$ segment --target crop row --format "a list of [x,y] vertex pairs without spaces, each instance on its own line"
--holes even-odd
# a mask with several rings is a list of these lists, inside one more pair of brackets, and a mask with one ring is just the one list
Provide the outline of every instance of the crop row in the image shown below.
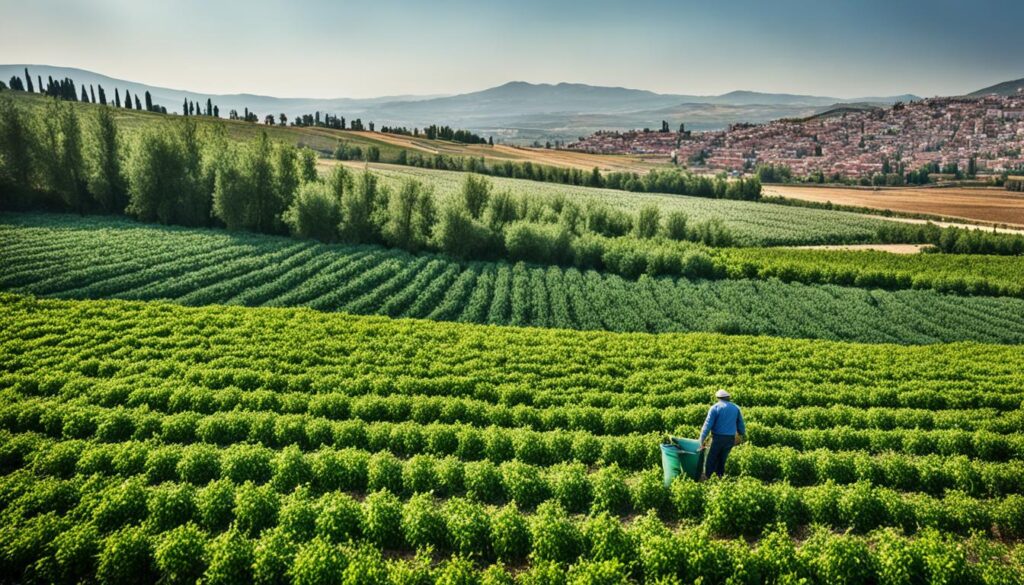
[[[1012,298],[959,297],[921,290],[890,291],[745,279],[714,281],[641,277],[638,281],[576,268],[511,265],[502,262],[462,264],[441,256],[416,256],[394,250],[356,246],[320,246],[281,238],[231,235],[209,231],[140,226],[119,220],[63,220],[71,225],[59,228],[6,227],[13,245],[0,272],[0,287],[20,293],[71,298],[165,299],[188,305],[227,304],[306,306],[320,310],[494,324],[592,330],[661,332],[708,331],[871,342],[926,343],[969,340],[998,343],[1024,343],[1024,301]],[[42,256],[20,240],[41,241],[49,231],[70,231],[78,235]],[[113,246],[96,248],[110,240],[122,240]]]
[[[399,416],[377,404],[346,411],[334,400],[317,401],[317,415],[234,410],[202,414],[181,408],[170,414],[150,410],[147,406],[125,409],[49,401],[15,399],[0,408],[0,427],[15,432],[42,432],[56,438],[98,438],[109,443],[136,437],[175,436],[221,444],[250,440],[274,446],[275,429],[291,429],[288,441],[309,446],[389,433],[392,428],[408,429],[410,441],[449,443],[449,438],[464,434],[480,436],[504,433],[535,448],[540,461],[556,458],[559,447],[584,437],[599,449],[614,449],[619,439],[638,436],[648,440],[664,430],[664,420],[652,415],[650,410],[642,410],[634,417],[608,415],[588,424],[572,418],[573,410],[555,414],[548,424],[528,408],[500,410],[501,417],[491,417],[460,409],[457,403],[453,409],[406,410]],[[759,445],[791,447],[803,451],[822,449],[838,451],[862,450],[874,453],[894,451],[918,455],[967,455],[982,461],[1024,460],[1024,433],[1006,434],[982,431],[900,429],[896,430],[856,430],[845,427],[798,430],[749,422],[748,437]],[[700,429],[700,420],[674,426],[677,435],[696,436]]]
[[[154,479],[174,479],[179,459],[194,457],[202,459],[207,479],[223,473],[237,480],[263,478],[278,449],[299,448],[309,468],[321,457],[332,458],[340,452],[349,453],[359,470],[371,452],[398,462],[400,457],[455,457],[448,465],[459,469],[479,461],[493,466],[511,462],[536,467],[532,473],[539,478],[545,466],[576,463],[599,468],[614,466],[627,470],[645,470],[658,466],[654,437],[628,437],[599,441],[584,434],[539,436],[531,433],[487,432],[434,428],[424,433],[415,432],[416,425],[377,425],[371,435],[346,434],[339,437],[321,436],[313,448],[298,443],[294,424],[269,429],[269,437],[231,446],[191,441],[181,428],[170,426],[163,440],[126,439],[113,443],[96,443],[79,440],[56,441],[34,433],[10,435],[0,455],[0,463],[6,470],[29,466],[42,474],[67,477],[76,473],[101,472],[123,474],[139,473],[151,467],[161,470]],[[979,497],[1024,493],[1019,480],[1024,468],[1020,462],[994,463],[971,460],[963,456],[913,456],[890,452],[875,454],[859,451],[840,452],[817,450],[802,453],[787,447],[759,447],[747,445],[737,451],[727,464],[727,473],[771,482],[782,481],[799,486],[864,482],[906,491],[918,491],[939,495],[952,488]],[[255,476],[236,475],[230,470],[251,460],[263,470]]]
[[[879,583],[919,582],[981,584],[1019,583],[1020,550],[975,537],[965,541],[929,529],[910,539],[889,528],[866,537],[817,530],[798,547],[782,529],[769,530],[754,548],[741,541],[715,541],[704,527],[669,530],[653,516],[643,516],[627,527],[605,513],[576,519],[554,503],[542,505],[535,514],[526,517],[513,506],[489,510],[469,500],[452,499],[439,506],[429,495],[416,496],[403,504],[387,491],[372,493],[362,504],[343,494],[329,494],[316,500],[299,491],[282,498],[266,488],[217,482],[197,491],[186,486],[162,485],[148,494],[135,483],[107,486],[94,482],[84,487],[95,508],[79,506],[64,516],[48,512],[0,527],[0,569],[11,580],[60,582],[141,583],[201,582],[219,584],[280,583],[311,585],[324,583],[463,584],[520,584],[582,585],[637,582],[761,583],[766,582]],[[515,580],[504,566],[507,562],[524,569]],[[395,552],[419,550],[414,558],[403,560]],[[436,562],[443,552],[454,551],[449,559]]]
[[[478,426],[526,427],[536,430],[583,430],[597,434],[618,434],[679,429],[702,424],[707,410],[701,391],[671,394],[668,404],[686,406],[668,406],[663,395],[648,405],[641,395],[633,395],[633,401],[599,401],[600,406],[592,406],[598,393],[565,391],[554,405],[540,392],[534,394],[524,387],[509,387],[487,394],[474,392],[475,397],[437,394],[438,384],[405,384],[393,394],[369,392],[367,387],[338,388],[332,392],[276,392],[262,388],[246,391],[230,386],[216,389],[169,384],[164,380],[132,377],[114,382],[83,385],[63,383],[39,385],[37,380],[25,374],[11,376],[0,376],[0,389],[9,389],[10,402],[18,402],[17,408],[45,408],[44,397],[75,398],[76,404],[121,404],[127,407],[144,407],[156,412],[174,413],[190,411],[206,414],[236,410],[320,416],[336,420],[355,418],[366,421],[469,423]],[[1017,408],[1020,398],[1007,393],[1009,412],[988,408],[933,410],[914,408],[830,406],[759,406],[759,391],[743,392],[745,420],[767,427],[781,427],[792,430],[839,429],[844,432],[878,430],[956,430],[965,433],[979,431],[1013,434],[1024,424],[1024,414]],[[122,389],[128,383],[139,389],[113,399],[110,388]],[[234,379],[235,370],[226,373]]]
[[666,407],[706,403],[716,387],[730,388],[740,405],[891,407],[934,410],[991,408],[1011,418],[1020,407],[1024,378],[1024,356],[1015,347],[976,345],[938,345],[919,348],[839,344],[776,339],[706,335],[638,335],[482,328],[474,326],[320,314],[298,310],[251,310],[236,308],[186,309],[163,304],[36,301],[6,295],[0,305],[6,328],[0,330],[1,385],[25,395],[95,396],[99,404],[188,404],[187,409],[203,412],[235,407],[304,412],[314,400],[349,401],[347,397],[321,398],[309,394],[379,395],[425,395],[472,398],[511,406],[573,403],[598,408],[633,406]]

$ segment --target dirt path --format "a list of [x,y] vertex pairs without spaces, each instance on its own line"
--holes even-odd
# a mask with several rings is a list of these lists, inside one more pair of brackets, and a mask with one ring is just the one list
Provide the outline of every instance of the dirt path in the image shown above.
[[855,245],[822,245],[800,246],[794,246],[789,248],[796,249],[838,250],[869,250],[886,252],[896,254],[915,254],[920,253],[922,249],[927,246],[923,244],[857,244]]

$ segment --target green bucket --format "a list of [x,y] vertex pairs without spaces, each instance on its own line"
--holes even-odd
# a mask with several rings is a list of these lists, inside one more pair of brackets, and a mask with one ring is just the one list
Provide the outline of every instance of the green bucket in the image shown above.
[[672,437],[669,444],[661,444],[664,485],[668,488],[672,481],[682,473],[696,481],[700,477],[704,456],[704,452],[700,450],[699,441]]

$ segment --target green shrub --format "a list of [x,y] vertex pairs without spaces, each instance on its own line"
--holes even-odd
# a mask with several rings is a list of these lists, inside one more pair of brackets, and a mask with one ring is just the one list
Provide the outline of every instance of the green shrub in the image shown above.
[[502,484],[505,492],[509,498],[523,508],[531,508],[548,498],[548,487],[537,467],[517,461],[501,463],[500,469],[502,476]]
[[809,567],[819,582],[841,585],[867,584],[873,582],[875,574],[871,553],[866,542],[860,537],[848,535],[835,535],[823,530],[813,535],[799,551],[804,563]]
[[320,538],[316,538],[298,548],[290,573],[293,585],[334,585],[341,582],[348,564],[348,558],[339,548]]
[[283,499],[279,512],[279,526],[289,537],[298,542],[303,542],[312,538],[315,532],[319,511],[317,503],[311,500],[307,490],[303,488],[297,488],[294,492]]
[[567,585],[626,585],[630,584],[629,572],[624,564],[615,558],[610,560],[591,560],[583,561],[571,567],[567,576]]
[[350,495],[342,493],[331,493],[324,496],[321,502],[320,513],[316,521],[317,534],[333,543],[338,544],[357,538],[360,534],[363,521],[362,508]]
[[195,583],[204,574],[206,567],[204,557],[207,539],[205,534],[195,525],[190,522],[179,526],[163,534],[160,538],[155,549],[155,556],[156,566],[160,575],[160,582],[171,585]]
[[402,505],[396,496],[387,490],[372,492],[366,499],[363,506],[363,515],[362,532],[371,541],[384,548],[400,548],[403,542],[402,533]]
[[670,491],[664,488],[663,476],[660,470],[652,470],[640,474],[629,488],[631,504],[633,509],[638,512],[645,512],[653,510],[660,515],[667,515],[672,507],[670,499]]
[[147,483],[151,485],[161,484],[160,483],[179,480],[177,469],[181,456],[182,449],[176,445],[166,445],[151,450],[147,457],[145,465],[145,474]]
[[444,516],[449,543],[453,551],[462,555],[489,558],[490,554],[490,519],[487,513],[480,504],[461,498],[452,498],[444,505]]
[[432,547],[436,549],[444,548],[446,544],[446,536],[445,519],[430,493],[417,493],[408,500],[403,507],[402,520],[402,529],[406,542],[411,546],[417,549]]
[[514,503],[501,507],[492,517],[490,541],[496,558],[501,562],[515,563],[525,559],[531,549],[531,535],[529,525]]
[[621,521],[605,511],[588,519],[582,524],[582,533],[586,549],[589,553],[588,559],[602,561],[615,560],[621,562],[624,566],[629,567],[635,563],[636,552],[633,540],[623,527]]
[[318,491],[342,490],[359,491],[365,490],[367,486],[369,455],[364,452],[350,448],[337,451],[327,449],[319,451],[311,457],[313,484]]
[[224,452],[222,460],[224,477],[231,479],[234,483],[239,484],[249,481],[259,484],[265,483],[270,480],[273,472],[271,463],[273,451],[260,445],[237,444],[232,446]]
[[257,486],[248,481],[237,489],[236,494],[234,512],[238,529],[251,538],[258,536],[264,529],[271,528],[277,524],[280,504],[279,496],[270,485]]
[[679,476],[670,484],[670,498],[677,517],[683,519],[699,520],[703,518],[705,503],[705,493],[704,484],[693,481],[686,477]]
[[235,503],[236,493],[234,485],[228,480],[224,479],[209,484],[198,490],[196,497],[200,525],[208,531],[216,533],[225,530],[235,518]]
[[272,485],[278,492],[287,493],[299,486],[310,482],[312,475],[311,467],[298,447],[294,445],[289,445],[280,451],[274,461],[272,481]]
[[585,466],[580,463],[564,463],[548,468],[548,483],[553,497],[570,513],[581,513],[587,511],[591,504],[592,492],[590,479]]
[[423,455],[415,455],[407,461],[403,467],[402,478],[402,484],[407,491],[414,494],[424,492],[429,492],[433,490],[437,484],[438,480],[435,469],[435,462],[433,456]]
[[293,565],[298,547],[282,528],[278,527],[264,532],[253,548],[253,582],[262,585],[287,585],[291,583],[289,572]]
[[710,482],[707,496],[705,522],[712,532],[723,535],[734,535],[755,536],[761,533],[765,527],[772,523],[775,517],[774,504],[771,492],[761,483],[748,478],[741,478],[735,481],[729,480]]
[[555,502],[549,501],[540,505],[530,521],[530,528],[533,547],[532,556],[538,560],[547,560],[564,563],[573,563],[581,552],[581,536],[578,528],[567,515],[563,508]]
[[231,529],[215,538],[209,545],[207,551],[209,563],[202,583],[213,585],[251,585],[253,578],[252,566],[254,558],[252,544],[239,530]]
[[619,469],[618,465],[613,463],[609,466],[600,469],[592,475],[591,480],[593,492],[593,501],[591,509],[595,512],[608,512],[621,515],[629,512],[630,502],[630,494],[625,479],[624,473]]
[[129,527],[114,533],[107,537],[100,552],[96,577],[98,582],[106,585],[131,584],[154,581],[156,577],[150,538],[141,527]]
[[342,585],[389,585],[387,566],[383,558],[380,550],[370,546],[361,546],[349,555],[348,564],[344,571],[342,581]]
[[386,451],[381,451],[371,456],[368,462],[367,471],[367,486],[370,491],[388,490],[395,494],[402,494],[402,483],[403,467],[400,461],[392,454]]
[[178,474],[182,480],[197,485],[203,485],[220,478],[220,461],[217,449],[208,445],[190,445],[183,450],[182,455],[177,467]]
[[878,497],[874,489],[870,485],[861,482],[842,490],[838,503],[841,525],[852,528],[855,532],[864,533],[887,524],[889,519],[885,505]]
[[464,469],[464,482],[467,497],[485,503],[496,503],[502,500],[504,496],[502,485],[502,475],[497,466],[489,461],[466,462]]
[[56,536],[53,541],[54,559],[56,566],[56,580],[66,583],[80,583],[91,579],[97,569],[97,559],[100,552],[100,535],[95,526],[90,523],[86,523],[70,527]]
[[145,519],[147,511],[147,493],[141,482],[135,478],[116,485],[112,485],[104,491],[99,501],[92,510],[92,521],[101,532],[109,532],[128,525],[141,523]]
[[196,502],[196,491],[194,487],[188,484],[172,484],[168,483],[156,487],[151,490],[148,499],[148,514],[147,523],[154,532],[163,532],[192,521],[198,516],[198,508]]

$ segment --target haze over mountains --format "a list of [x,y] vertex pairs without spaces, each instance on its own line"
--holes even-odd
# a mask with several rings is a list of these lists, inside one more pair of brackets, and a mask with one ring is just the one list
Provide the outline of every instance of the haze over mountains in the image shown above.
[[[804,117],[825,111],[839,104],[885,105],[919,98],[911,94],[849,98],[771,93],[740,90],[718,95],[661,94],[643,90],[569,83],[538,84],[516,81],[480,91],[455,95],[435,96],[401,95],[361,99],[349,98],[285,98],[248,94],[208,94],[166,88],[113,78],[86,70],[53,66],[16,64],[0,66],[0,79],[7,80],[13,75],[23,76],[27,66],[35,84],[39,79],[71,77],[78,85],[102,84],[112,99],[115,88],[135,95],[149,91],[155,103],[166,107],[169,112],[180,112],[185,99],[203,103],[211,97],[224,117],[231,108],[241,112],[246,108],[260,115],[284,113],[289,119],[316,111],[375,122],[378,127],[388,125],[423,127],[434,123],[469,129],[510,142],[526,142],[534,140],[571,140],[600,129],[621,130],[647,127],[656,128],[666,119],[674,130],[681,123],[694,130],[717,129],[736,122],[762,122],[785,117]],[[972,94],[1015,91],[1024,80],[996,85]]]

